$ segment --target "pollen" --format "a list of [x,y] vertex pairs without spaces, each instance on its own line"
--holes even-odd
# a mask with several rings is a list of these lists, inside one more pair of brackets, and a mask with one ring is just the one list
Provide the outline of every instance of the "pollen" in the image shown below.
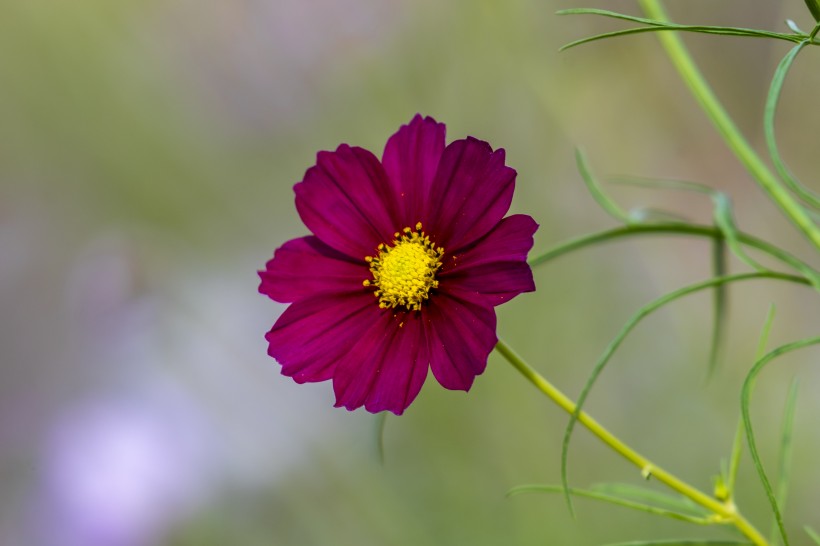
[[391,245],[380,244],[377,249],[377,255],[364,258],[370,265],[372,280],[365,280],[362,284],[366,287],[372,286],[376,288],[374,295],[379,298],[379,307],[386,309],[402,306],[409,310],[420,310],[422,304],[429,296],[431,290],[437,288],[439,283],[436,279],[436,274],[442,265],[441,258],[445,249],[436,246],[422,230],[422,225],[419,221],[414,228],[406,227],[400,232],[396,232]]

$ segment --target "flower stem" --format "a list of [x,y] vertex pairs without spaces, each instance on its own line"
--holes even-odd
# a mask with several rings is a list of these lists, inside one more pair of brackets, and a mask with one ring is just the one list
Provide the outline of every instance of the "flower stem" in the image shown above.
[[[820,249],[820,229],[810,217],[806,211],[764,163],[741,133],[718,99],[694,62],[680,37],[675,32],[662,32],[658,37],[677,70],[726,143],[761,187],[774,201],[791,221]],[[661,21],[669,20],[660,0],[638,0],[648,17]]]
[[[577,415],[578,421],[609,447],[639,468],[644,476],[652,476],[672,489],[711,511],[719,517],[716,521],[732,524],[756,546],[768,546],[768,542],[757,529],[740,514],[733,502],[722,502],[704,493],[659,467],[624,443],[585,412],[581,411]],[[574,415],[577,409],[574,402],[531,367],[503,341],[499,340],[495,349],[529,381],[539,390],[570,415]]]

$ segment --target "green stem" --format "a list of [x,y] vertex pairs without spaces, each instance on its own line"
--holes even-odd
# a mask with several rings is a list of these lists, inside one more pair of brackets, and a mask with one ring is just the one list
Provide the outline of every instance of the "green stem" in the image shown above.
[[[650,475],[674,490],[716,514],[721,522],[731,523],[756,546],[768,546],[769,544],[759,531],[739,513],[733,502],[722,502],[702,492],[661,468],[631,448],[582,410],[577,415],[577,420],[609,447],[639,468],[644,475]],[[499,340],[495,349],[527,379],[539,390],[570,415],[576,414],[577,408],[575,403],[530,366],[504,342]]]
[[[675,32],[660,33],[658,37],[677,70],[726,143],[762,188],[775,202],[792,222],[820,249],[820,230],[797,200],[786,189],[760,158],[736,126],[697,67],[681,39]],[[638,0],[648,17],[661,21],[670,21],[660,0]]]
[[[665,223],[667,224],[633,224],[590,234],[573,239],[529,259],[528,263],[532,268],[571,252],[582,248],[615,239],[640,235],[663,234],[673,234],[720,239],[724,238],[723,234],[717,227],[691,224]],[[820,289],[820,274],[812,269],[809,265],[783,250],[762,240],[742,232],[737,232],[737,240],[743,244],[763,252],[801,273]]]

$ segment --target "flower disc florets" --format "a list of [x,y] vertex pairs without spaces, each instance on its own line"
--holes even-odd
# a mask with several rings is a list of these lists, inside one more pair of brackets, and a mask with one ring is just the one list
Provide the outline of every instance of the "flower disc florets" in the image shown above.
[[442,247],[436,247],[422,230],[422,225],[419,221],[413,229],[406,227],[401,233],[396,232],[391,246],[379,244],[377,255],[366,257],[373,279],[363,281],[364,286],[374,286],[378,288],[373,294],[379,298],[379,308],[392,308],[403,306],[410,310],[420,311],[422,302],[428,298],[431,290],[439,286],[435,275],[442,265],[441,258],[444,251]]

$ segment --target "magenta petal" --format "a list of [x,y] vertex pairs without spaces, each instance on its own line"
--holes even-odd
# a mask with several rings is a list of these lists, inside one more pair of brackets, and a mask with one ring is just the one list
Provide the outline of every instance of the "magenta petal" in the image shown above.
[[445,147],[445,125],[436,122],[433,118],[416,115],[408,125],[403,125],[388,141],[385,147],[382,160],[385,170],[399,200],[400,225],[396,229],[414,225],[418,222],[425,220],[422,213],[425,211],[436,170]]
[[526,215],[514,215],[504,219],[486,236],[462,253],[446,256],[445,265],[439,277],[442,290],[452,286],[460,290],[484,296],[487,302],[494,306],[506,302],[521,293],[535,290],[532,272],[526,261],[527,255],[533,244],[533,235],[538,226],[532,218]]
[[371,327],[362,336],[358,344],[340,360],[333,377],[333,384],[337,399],[335,406],[352,410],[364,405],[368,412],[390,411],[398,415],[402,414],[419,393],[428,373],[428,360],[426,344],[423,337],[422,318],[420,314],[401,312],[396,314],[384,312],[381,320],[373,322]]
[[363,149],[342,145],[334,152],[320,152],[317,156],[317,164],[306,172],[304,180],[294,186],[296,197],[296,207],[303,222],[316,236],[329,246],[354,258],[361,259],[372,254],[379,243],[392,239],[392,234],[399,229],[395,224],[395,197],[382,166],[373,154]]
[[488,233],[503,217],[509,209],[512,198],[516,173],[514,169],[505,166],[505,153],[502,148],[494,152],[488,143],[470,137],[466,139],[455,141],[445,148],[435,177],[430,199],[431,214],[429,223],[425,228],[437,244],[444,246],[446,251],[454,252],[468,245]]
[[379,316],[380,312],[372,293],[354,294],[324,295],[298,301],[288,307],[265,337],[269,344],[268,354],[277,360],[282,367],[282,374],[291,377],[298,383],[323,381],[331,378],[338,362],[356,343],[369,324]]
[[331,248],[313,236],[290,240],[275,251],[274,257],[266,263],[266,270],[258,272],[261,279],[259,292],[267,295],[276,301],[283,303],[288,303],[324,292],[342,293],[347,292],[363,292],[362,282],[371,276],[365,262],[355,263],[347,256]]
[[435,301],[425,310],[429,319],[425,324],[431,370],[438,381],[443,387],[453,390],[469,390],[475,377],[484,371],[489,354],[497,342],[495,313],[492,307],[469,302],[455,295],[439,293]]

